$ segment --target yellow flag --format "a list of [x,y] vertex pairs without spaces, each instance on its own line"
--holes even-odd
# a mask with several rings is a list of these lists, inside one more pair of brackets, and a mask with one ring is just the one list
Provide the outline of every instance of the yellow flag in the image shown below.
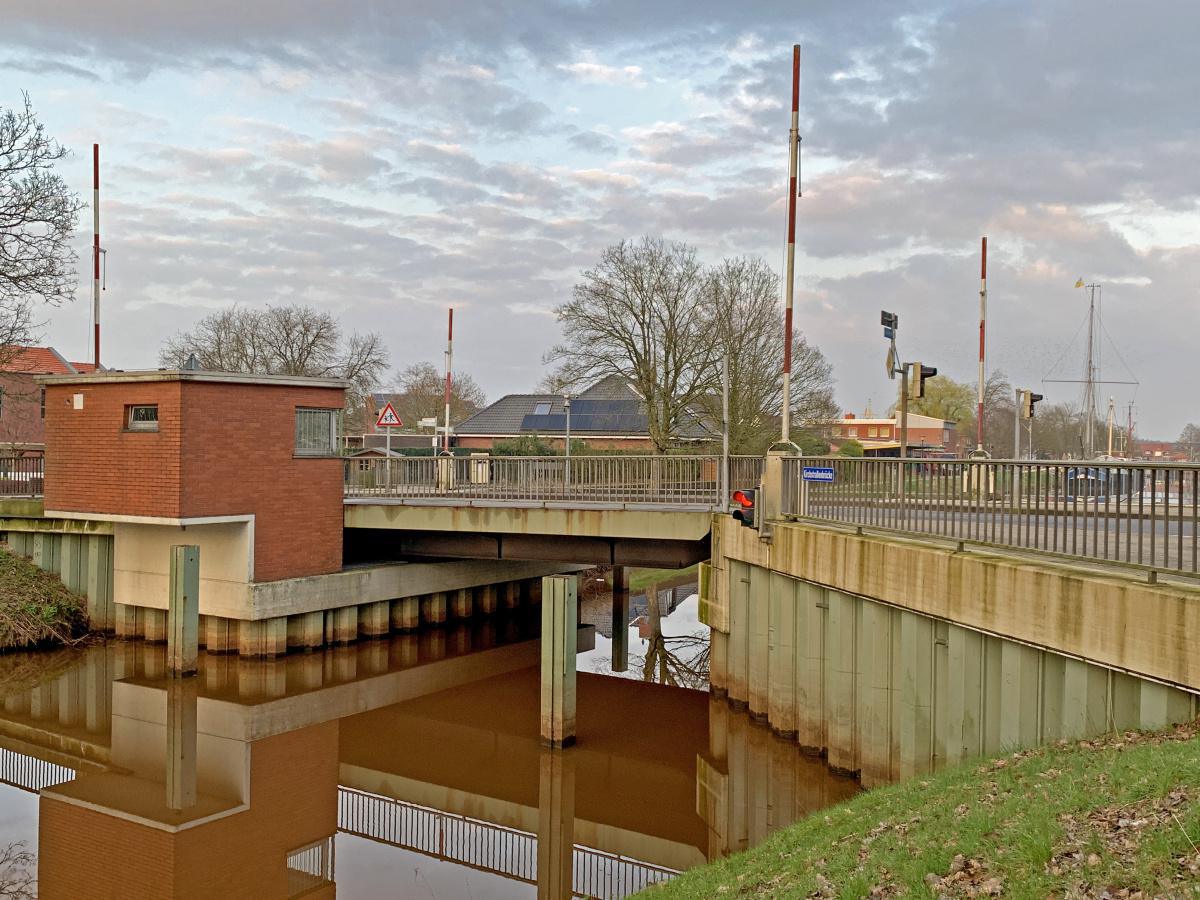
[[1085,286],[1083,279],[1079,278],[1075,284],[1075,288],[1081,288]]

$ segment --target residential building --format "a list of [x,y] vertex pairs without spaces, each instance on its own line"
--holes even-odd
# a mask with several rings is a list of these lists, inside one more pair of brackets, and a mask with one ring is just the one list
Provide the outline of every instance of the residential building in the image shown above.
[[[651,453],[653,449],[644,402],[626,379],[612,374],[570,399],[570,429],[572,440],[582,440],[595,449]],[[490,449],[499,441],[535,434],[560,451],[564,444],[567,422],[566,401],[561,394],[507,394],[453,428],[455,446],[467,449]],[[706,427],[698,415],[684,425],[677,436],[680,442],[704,442],[719,439],[719,432]]]
[[[842,419],[832,425],[830,436],[831,450],[836,451],[846,440],[856,440],[861,443],[867,456],[899,456],[901,426],[899,412],[889,418],[859,417],[848,411]],[[916,413],[908,413],[908,445],[909,455],[959,456],[962,451],[962,442],[954,422]]]
[[5,452],[20,451],[34,453],[44,450],[45,439],[45,388],[35,382],[37,375],[79,375],[94,372],[96,367],[92,363],[72,362],[52,347],[28,346],[0,347],[0,360],[5,360],[0,373],[0,446]]
[[1136,440],[1139,458],[1155,462],[1181,462],[1190,460],[1189,449],[1194,453],[1196,449],[1171,441]]

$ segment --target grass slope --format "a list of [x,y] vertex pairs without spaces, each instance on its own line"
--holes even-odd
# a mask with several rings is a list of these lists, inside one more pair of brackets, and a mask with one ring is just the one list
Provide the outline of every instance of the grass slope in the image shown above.
[[768,896],[773,897],[1200,897],[1200,721],[1158,733],[1126,733],[1094,741],[1072,742],[975,763],[870,791],[779,831],[758,848],[689,872],[651,894],[664,897]]
[[67,589],[58,577],[39,569],[29,561],[6,550],[0,550],[0,651],[74,642],[86,630],[84,600]]

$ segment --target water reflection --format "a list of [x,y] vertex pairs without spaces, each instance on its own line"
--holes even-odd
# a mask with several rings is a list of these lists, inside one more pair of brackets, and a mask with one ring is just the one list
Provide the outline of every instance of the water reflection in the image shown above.
[[[581,673],[578,686],[578,746],[566,751],[550,751],[538,742],[538,644],[527,621],[512,621],[401,637],[265,662],[201,655],[199,676],[180,683],[166,677],[164,648],[137,643],[108,643],[77,652],[0,658],[0,840],[24,839],[38,851],[41,898],[107,897],[562,896],[622,896],[680,870],[750,845],[778,826],[855,791],[855,786],[700,691]],[[36,806],[15,800],[42,789]]]

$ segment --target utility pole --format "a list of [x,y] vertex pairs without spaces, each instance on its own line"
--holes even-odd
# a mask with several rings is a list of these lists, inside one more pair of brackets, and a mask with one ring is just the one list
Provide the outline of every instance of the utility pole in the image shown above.
[[1020,459],[1020,432],[1021,428],[1020,424],[1021,412],[1023,401],[1023,391],[1019,388],[1015,388],[1014,415],[1014,451],[1013,460]]
[[445,355],[445,380],[444,403],[444,435],[443,452],[447,455],[451,453],[450,443],[451,415],[452,369],[452,342],[453,320],[453,307],[448,310],[448,340]]
[[1094,328],[1097,283],[1087,284],[1089,291],[1089,308],[1087,350],[1084,411],[1086,417],[1085,430],[1085,445],[1088,459],[1095,455],[1094,440],[1094,427],[1096,415],[1096,399],[1095,395],[1096,377],[1094,358],[1095,326]]
[[730,489],[729,444],[729,360],[728,351],[725,351],[722,362],[722,490],[721,494],[723,511],[728,511]]
[[908,453],[908,417],[909,395],[909,367],[901,364],[901,415],[900,438],[900,459],[906,458]]
[[798,113],[801,48],[797,43],[793,49],[791,124],[789,134],[789,182],[785,295],[783,389],[781,425],[783,443],[791,440],[791,359],[792,351],[796,205],[798,194],[799,145]]
[[979,326],[979,347],[978,370],[977,403],[977,432],[976,455],[984,456],[983,433],[986,370],[985,359],[985,348],[987,293],[987,239],[985,235],[982,239],[981,260],[980,317]]
[[101,255],[99,199],[100,195],[99,156],[99,144],[94,142],[93,149],[93,220],[94,225],[93,248],[93,311],[94,333],[94,365],[98,370],[101,364],[100,321],[100,259]]
[[1113,455],[1114,416],[1115,412],[1114,398],[1110,396],[1108,408],[1107,427],[1107,455],[1110,460]]
[[564,398],[565,422],[565,482],[569,486],[571,474],[571,399],[568,393]]

